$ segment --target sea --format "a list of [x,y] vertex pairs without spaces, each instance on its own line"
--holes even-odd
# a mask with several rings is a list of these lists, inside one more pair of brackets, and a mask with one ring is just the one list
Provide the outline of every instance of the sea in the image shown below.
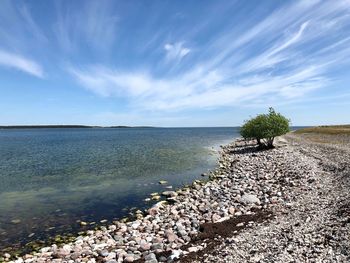
[[[146,209],[153,205],[155,201],[145,201],[151,193],[169,190],[170,185],[174,190],[189,184],[197,179],[205,179],[201,175],[216,167],[220,146],[231,142],[239,136],[239,127],[216,127],[214,128],[53,128],[7,129],[0,130],[0,251],[10,247],[15,248],[28,247],[37,242],[44,244],[54,237],[65,235],[72,235],[129,216],[137,209]],[[167,184],[158,184],[162,180],[167,181]]]

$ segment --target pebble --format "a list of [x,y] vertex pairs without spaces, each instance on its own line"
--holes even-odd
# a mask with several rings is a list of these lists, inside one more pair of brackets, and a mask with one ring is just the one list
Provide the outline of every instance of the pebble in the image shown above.
[[[143,215],[142,211],[136,211],[134,215],[139,215],[138,219],[130,222],[124,220],[114,221],[111,225],[95,230],[90,230],[80,236],[71,244],[66,244],[61,247],[53,245],[47,249],[33,255],[32,262],[50,262],[51,257],[57,257],[54,262],[86,262],[93,263],[98,258],[110,263],[121,262],[132,262],[140,258],[148,263],[158,262],[155,253],[171,251],[169,258],[158,258],[162,262],[175,260],[190,252],[195,253],[204,248],[205,244],[201,246],[190,246],[185,252],[180,249],[199,233],[200,224],[206,223],[221,222],[242,215],[254,214],[254,209],[274,209],[279,206],[288,209],[298,208],[296,201],[288,197],[288,182],[303,185],[300,181],[303,177],[308,182],[316,183],[310,179],[312,169],[304,168],[302,158],[298,154],[293,160],[294,155],[286,152],[286,148],[254,153],[256,157],[252,158],[248,146],[236,148],[247,154],[232,154],[236,149],[234,144],[223,147],[219,167],[208,174],[210,180],[206,182],[196,181],[191,185],[175,191],[170,190],[162,192],[163,197],[172,198],[170,202],[162,201],[155,204]],[[229,262],[254,262],[258,260],[264,262],[262,257],[256,257],[253,252],[250,256],[240,261],[225,261]],[[147,201],[161,199],[159,193],[152,193]],[[229,239],[223,243],[229,245],[233,243],[238,246],[242,241]],[[255,251],[254,246],[259,243],[255,239],[255,243],[245,244],[251,246],[250,251]],[[316,218],[308,219],[304,218],[304,222],[311,225]],[[255,222],[250,222],[246,224],[255,228]],[[298,171],[302,171],[300,179],[296,177]],[[237,227],[243,227],[246,225],[240,222]],[[86,226],[86,222],[81,221],[79,225]],[[288,240],[288,235],[286,231],[284,239]],[[165,180],[158,184],[168,184]],[[283,205],[293,202],[293,206]],[[294,247],[289,247],[290,251],[294,252]],[[299,241],[304,243],[305,236]],[[285,162],[285,160],[291,160],[290,164]],[[314,249],[321,249],[317,245]],[[278,262],[272,260],[268,262]]]
[[[270,151],[258,152],[253,153],[255,160],[235,173],[236,182],[245,182],[239,192],[236,192],[237,202],[235,216],[249,213],[250,207],[263,207],[273,212],[275,216],[268,221],[260,224],[253,222],[247,222],[252,228],[245,228],[242,234],[238,231],[235,237],[224,240],[218,237],[219,244],[213,251],[209,251],[204,257],[192,261],[192,263],[257,262],[263,263],[274,262],[350,262],[348,250],[350,246],[350,224],[343,225],[344,220],[350,223],[350,213],[339,214],[340,207],[347,207],[344,211],[349,211],[350,203],[349,204],[350,167],[347,162],[350,158],[350,136],[345,140],[341,136],[342,143],[331,144],[314,142],[309,140],[311,135],[299,136],[292,133],[285,136],[288,142]],[[244,162],[250,156],[247,150],[247,154],[239,154],[239,162]],[[241,153],[244,153],[245,149],[242,144]],[[330,135],[325,138],[330,141]],[[254,195],[253,199],[247,195]]]
[[130,254],[127,254],[125,257],[124,261],[127,262],[133,262],[134,260],[134,255]]
[[103,257],[107,257],[109,254],[108,250],[102,250],[98,252],[99,255]]
[[189,247],[188,250],[188,252],[197,252],[198,250],[198,248],[196,247]]

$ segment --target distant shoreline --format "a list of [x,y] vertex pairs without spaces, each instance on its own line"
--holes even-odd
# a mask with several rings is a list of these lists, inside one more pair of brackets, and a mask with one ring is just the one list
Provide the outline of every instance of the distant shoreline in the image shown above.
[[119,128],[155,128],[157,127],[147,126],[97,126],[77,125],[12,125],[10,126],[0,126],[0,129],[35,129],[52,128],[56,129],[63,128],[114,128],[112,129]]
[[[73,128],[94,129],[107,129],[105,128],[111,129],[142,128],[164,129],[168,129],[170,128],[174,129],[189,128],[239,128],[239,126],[224,126],[202,127],[201,126],[195,127],[172,127],[140,126],[126,126],[122,125],[110,126],[103,126],[75,125],[0,125],[0,130],[21,129],[68,129]],[[291,126],[291,131],[306,128],[315,127],[313,126]]]

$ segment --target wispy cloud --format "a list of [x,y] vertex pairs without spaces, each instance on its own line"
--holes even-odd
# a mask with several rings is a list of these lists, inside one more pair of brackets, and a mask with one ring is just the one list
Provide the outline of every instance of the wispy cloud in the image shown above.
[[150,110],[174,110],[190,108],[205,108],[238,105],[273,94],[275,98],[288,99],[301,96],[312,90],[322,87],[327,84],[326,79],[321,76],[324,68],[320,67],[315,68],[311,67],[305,67],[289,73],[278,76],[271,76],[267,75],[261,76],[253,81],[251,77],[241,78],[235,83],[226,82],[230,75],[221,75],[215,72],[203,72],[199,70],[194,70],[180,77],[169,79],[159,79],[152,77],[149,73],[141,72],[127,73],[109,69],[99,66],[93,66],[82,70],[74,69],[69,70],[81,84],[98,95],[123,97],[131,99],[131,103],[135,104],[139,107]]
[[44,77],[44,73],[42,68],[39,64],[34,61],[17,54],[4,51],[0,50],[0,65],[9,68],[11,68],[30,74],[39,78],[43,78]]
[[[246,25],[247,31],[239,30],[240,25],[229,24],[216,34],[213,40],[204,45],[189,57],[191,50],[180,41],[163,45],[167,61],[178,61],[187,56],[186,60],[177,65],[176,71],[171,67],[163,74],[159,74],[153,70],[152,65],[132,70],[121,70],[116,67],[108,67],[99,65],[71,66],[69,71],[81,85],[99,95],[125,98],[132,105],[136,108],[151,110],[179,110],[193,108],[213,108],[261,103],[263,101],[271,102],[272,97],[277,101],[287,102],[303,98],[316,90],[328,87],[332,81],[328,74],[347,62],[344,58],[350,55],[350,50],[348,46],[350,39],[345,35],[338,32],[350,26],[350,15],[349,2],[341,1],[328,2],[312,1],[296,1],[285,5],[266,16],[253,21],[255,25]],[[191,44],[196,40],[190,39]],[[204,26],[200,30],[207,30]]]
[[109,48],[113,43],[116,37],[117,22],[118,18],[113,10],[113,1],[103,0],[105,1],[85,1],[78,11],[74,12],[70,9],[70,6],[60,5],[57,6],[57,20],[54,26],[54,31],[59,42],[64,49],[68,51],[75,51],[78,47],[87,43],[91,48],[104,49]]
[[30,11],[26,5],[22,5],[19,9],[19,13],[20,13],[26,27],[28,31],[29,32],[39,41],[44,42],[48,42],[48,40],[46,36],[42,31],[41,29],[34,20]]
[[291,53],[287,52],[283,54],[282,52],[302,40],[301,38],[303,33],[305,29],[309,23],[309,21],[302,23],[297,32],[288,36],[287,39],[280,41],[272,46],[265,51],[258,55],[253,57],[240,65],[241,71],[245,73],[274,67],[274,66],[290,59]]
[[48,40],[47,37],[40,27],[37,22],[33,17],[30,9],[25,2],[20,2],[10,1],[5,0],[1,1],[0,16],[0,38],[1,40],[0,45],[2,48],[17,49],[22,49],[31,50],[35,47],[40,47],[43,45],[47,44]]
[[189,54],[191,50],[188,48],[184,47],[184,43],[182,42],[178,42],[173,44],[168,43],[164,45],[164,49],[166,52],[166,56],[167,60],[180,60],[188,54]]

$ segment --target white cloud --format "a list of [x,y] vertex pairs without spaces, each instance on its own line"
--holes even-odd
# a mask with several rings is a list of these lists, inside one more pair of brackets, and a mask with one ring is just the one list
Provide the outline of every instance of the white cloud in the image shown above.
[[182,42],[178,42],[173,44],[168,43],[164,45],[164,48],[166,52],[166,59],[169,60],[180,60],[184,57],[189,54],[191,50],[188,48],[184,47],[184,43]]
[[290,46],[294,44],[300,40],[303,33],[309,23],[309,21],[305,21],[307,22],[302,23],[297,33],[294,35],[284,43],[280,46],[272,50],[269,55],[273,55],[281,51],[282,51]]
[[[255,49],[258,43],[262,46],[266,45],[266,49],[253,56],[257,58],[263,54],[267,55],[267,50],[272,51],[273,46],[277,50],[282,47],[281,51],[301,40],[306,43],[313,44],[326,38],[336,35],[341,31],[341,27],[345,27],[349,22],[349,6],[343,1],[323,1],[315,0],[313,1],[294,1],[289,4],[284,5],[264,18],[257,22],[253,19],[255,25],[245,28],[239,24],[235,25],[229,25],[221,35],[202,52],[206,54],[215,54],[215,56],[209,58],[207,62],[202,66],[209,70],[214,68],[221,67],[226,64],[226,66],[237,67],[244,61],[252,60],[250,48]],[[277,54],[272,58],[278,62],[283,62],[282,55]],[[271,65],[271,62],[265,61],[266,65]],[[289,58],[293,54],[288,54]],[[298,33],[294,33],[298,29]]]
[[44,73],[42,67],[34,61],[21,56],[17,54],[12,53],[0,50],[0,65],[5,67],[12,68],[19,70],[37,77],[42,78],[44,77]]
[[347,46],[350,40],[346,35],[338,33],[337,29],[350,26],[349,9],[339,1],[335,3],[314,1],[306,3],[302,1],[297,1],[276,10],[267,17],[263,18],[248,30],[237,31],[237,25],[228,25],[215,40],[206,45],[183,64],[178,63],[181,59],[189,54],[191,50],[184,46],[184,42],[168,43],[164,45],[167,62],[175,61],[177,72],[172,67],[163,67],[166,74],[157,74],[152,71],[152,67],[127,71],[121,71],[112,67],[108,68],[98,65],[83,67],[72,67],[68,70],[82,85],[97,94],[104,96],[114,96],[125,98],[134,108],[152,110],[179,110],[191,108],[197,109],[256,104],[265,100],[269,103],[273,97],[274,101],[287,102],[302,98],[314,90],[326,87],[331,81],[328,76],[328,72],[345,63],[344,57],[350,56],[350,50]]
[[152,89],[159,87],[162,85],[160,81],[156,81],[150,78],[147,74],[143,73],[121,73],[115,70],[111,70],[107,68],[100,66],[92,66],[85,70],[73,68],[69,68],[68,71],[85,87],[97,94],[105,97],[112,96],[141,96],[145,94]]
[[79,82],[85,87],[99,95],[106,96],[113,96],[129,98],[132,104],[137,105],[137,107],[149,110],[176,110],[190,108],[207,108],[237,105],[244,104],[248,102],[271,94],[282,99],[288,99],[301,96],[311,90],[322,87],[327,83],[324,78],[319,77],[325,68],[321,66],[317,67],[303,67],[289,73],[274,77],[270,76],[261,76],[252,83],[250,77],[240,79],[240,83],[234,84],[226,82],[228,76],[214,72],[204,72],[200,70],[194,70],[180,77],[164,79],[160,78],[155,78],[147,73],[132,73],[121,72],[104,68],[100,66],[93,66],[83,70],[70,69],[70,71]]

